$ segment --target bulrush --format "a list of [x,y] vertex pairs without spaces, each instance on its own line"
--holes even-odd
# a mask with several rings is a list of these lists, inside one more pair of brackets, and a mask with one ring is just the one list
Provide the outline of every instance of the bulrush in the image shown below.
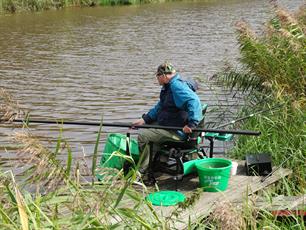
[[20,116],[25,114],[25,113],[21,108],[19,104],[12,96],[8,91],[2,88],[0,88],[0,121],[3,122],[3,121],[7,122],[11,121]]

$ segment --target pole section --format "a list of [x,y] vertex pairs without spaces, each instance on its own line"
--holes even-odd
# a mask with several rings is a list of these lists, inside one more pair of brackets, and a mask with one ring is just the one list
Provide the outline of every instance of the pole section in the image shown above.
[[[157,129],[174,130],[174,131],[183,129],[183,127],[170,126],[150,125],[149,124],[134,126],[130,123],[102,123],[102,126],[109,127],[120,127],[124,128],[141,129],[152,128]],[[252,135],[257,136],[261,134],[262,133],[258,131],[246,130],[227,130],[223,129],[201,128],[193,128],[195,129],[191,129],[195,132],[208,132],[226,134],[247,135]],[[56,124],[61,125],[59,124],[68,125],[77,125],[96,126],[100,126],[100,123],[96,122],[83,122],[61,121],[39,120],[32,119],[34,120],[28,120],[28,124],[29,123],[54,124]],[[18,122],[22,123],[26,122],[26,121],[18,119],[16,119],[12,122]]]

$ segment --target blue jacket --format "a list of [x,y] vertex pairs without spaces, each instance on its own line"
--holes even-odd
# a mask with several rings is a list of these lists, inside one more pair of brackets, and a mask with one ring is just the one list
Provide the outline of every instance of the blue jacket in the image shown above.
[[185,81],[181,80],[180,75],[176,74],[170,81],[170,82],[162,87],[160,94],[160,100],[148,113],[143,116],[143,118],[148,125],[156,120],[159,125],[168,126],[177,126],[182,127],[187,124],[191,128],[195,128],[198,124],[202,118],[202,112],[200,100],[196,93],[191,89]]

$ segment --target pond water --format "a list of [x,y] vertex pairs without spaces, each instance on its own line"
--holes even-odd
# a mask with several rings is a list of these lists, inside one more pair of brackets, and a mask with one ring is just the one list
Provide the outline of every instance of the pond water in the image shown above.
[[[148,4],[136,6],[99,7],[91,8],[72,8],[63,10],[0,16],[0,78],[1,86],[8,90],[19,102],[23,107],[29,109],[31,118],[44,119],[63,119],[73,121],[100,121],[102,117],[104,122],[130,122],[142,115],[157,101],[160,88],[154,76],[155,69],[161,62],[168,60],[174,64],[183,76],[197,77],[200,82],[199,95],[203,103],[209,104],[208,121],[226,122],[234,116],[231,112],[242,102],[221,88],[216,86],[210,78],[224,67],[226,62],[236,65],[239,54],[235,36],[234,25],[236,21],[243,19],[250,23],[256,31],[260,31],[267,19],[271,17],[271,6],[268,1],[240,0],[226,0],[208,1],[176,2],[157,4]],[[73,126],[64,126],[63,135],[73,147],[75,156],[91,155],[97,134],[98,127]],[[34,133],[44,139],[56,140],[59,134],[59,125],[32,125],[31,128]],[[0,130],[1,145],[9,144],[8,134],[21,129],[11,125],[1,125]],[[284,0],[279,3],[290,9],[296,9],[305,1],[299,0]],[[125,132],[125,129],[109,129],[105,132]],[[1,149],[2,157],[13,157],[7,152]],[[107,135],[103,134],[101,143]]]

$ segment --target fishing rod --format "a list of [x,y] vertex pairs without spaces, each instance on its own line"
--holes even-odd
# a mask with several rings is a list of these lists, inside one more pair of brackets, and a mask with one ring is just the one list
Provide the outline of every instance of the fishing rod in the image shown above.
[[244,120],[252,117],[256,115],[271,111],[278,109],[284,105],[284,103],[273,107],[272,108],[259,111],[252,113],[248,115],[229,122],[216,127],[215,128],[217,129],[225,127],[229,125],[231,125]]
[[[171,126],[151,125],[134,125],[131,123],[102,123],[102,124],[98,122],[82,122],[66,121],[56,122],[58,121],[42,120],[34,120],[36,119],[26,120],[16,119],[12,122],[27,123],[53,124],[74,125],[98,126],[103,125],[101,126],[110,127],[123,127],[137,129],[143,129],[152,128],[156,129],[175,130],[181,130],[184,128],[182,127]],[[191,131],[198,132],[206,132],[219,133],[226,134],[247,135],[251,135],[258,136],[262,133],[258,131],[244,130],[228,130],[220,129],[200,128],[195,128]]]

